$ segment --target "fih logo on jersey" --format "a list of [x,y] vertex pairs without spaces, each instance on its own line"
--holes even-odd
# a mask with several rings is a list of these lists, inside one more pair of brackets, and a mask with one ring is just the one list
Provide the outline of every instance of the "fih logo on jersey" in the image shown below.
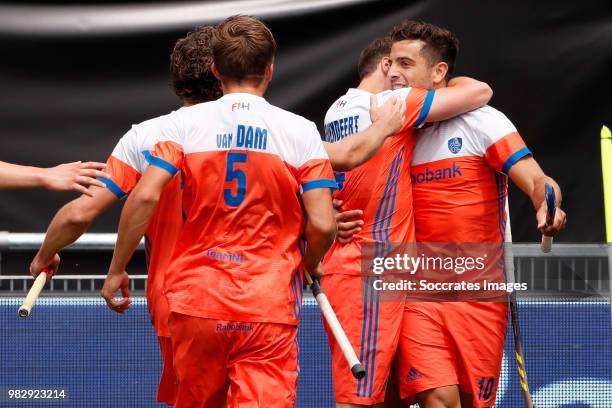
[[456,154],[461,150],[462,146],[462,138],[460,137],[454,137],[448,140],[448,147],[451,153]]

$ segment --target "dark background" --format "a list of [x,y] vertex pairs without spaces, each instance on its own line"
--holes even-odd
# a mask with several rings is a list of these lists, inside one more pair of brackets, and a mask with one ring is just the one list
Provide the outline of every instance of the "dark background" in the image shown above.
[[[307,117],[321,125],[325,111],[334,100],[357,82],[356,61],[360,50],[373,38],[382,35],[403,18],[423,19],[452,29],[461,41],[457,72],[487,81],[495,89],[491,105],[501,110],[513,121],[545,171],[559,182],[564,191],[564,208],[568,214],[568,228],[557,241],[574,242],[604,242],[604,217],[599,142],[599,131],[603,124],[612,125],[612,103],[609,96],[612,67],[612,3],[604,0],[514,1],[373,1],[325,11],[265,19],[278,41],[275,77],[266,96],[270,102]],[[43,166],[78,160],[105,161],[118,139],[133,124],[168,112],[181,104],[168,87],[168,57],[175,40],[190,28],[150,30],[138,33],[51,35],[16,34],[0,28],[0,160]],[[0,191],[0,229],[15,232],[43,232],[55,211],[76,194],[39,191]],[[524,195],[513,187],[510,196],[514,241],[538,241],[533,208]],[[115,232],[119,206],[96,221],[91,230],[97,232]],[[43,1],[14,2],[14,5],[51,4]],[[96,2],[111,7],[116,1]],[[83,3],[65,1],[54,4]]]

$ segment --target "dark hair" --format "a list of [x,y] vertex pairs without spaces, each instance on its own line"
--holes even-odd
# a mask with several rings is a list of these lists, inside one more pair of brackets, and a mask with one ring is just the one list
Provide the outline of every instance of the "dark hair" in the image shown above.
[[387,36],[382,38],[376,39],[369,44],[360,54],[358,64],[358,72],[360,81],[375,71],[378,64],[382,58],[389,55],[391,47],[391,39]]
[[188,33],[186,37],[178,40],[175,45],[171,55],[170,70],[173,89],[177,96],[195,102],[205,102],[215,100],[222,95],[219,82],[212,72],[211,67],[213,60],[211,41],[215,28],[211,26],[201,26]]
[[225,79],[241,82],[245,80],[259,82],[263,79],[266,69],[273,61],[276,50],[276,43],[272,34],[266,25],[255,17],[239,15],[229,17],[217,26],[213,42],[213,50],[215,65],[220,75]]
[[444,28],[428,23],[422,21],[404,20],[391,31],[390,36],[393,42],[397,42],[405,40],[422,40],[425,44],[421,51],[432,65],[441,62],[445,62],[448,66],[447,76],[453,73],[459,48],[459,41],[452,32]]

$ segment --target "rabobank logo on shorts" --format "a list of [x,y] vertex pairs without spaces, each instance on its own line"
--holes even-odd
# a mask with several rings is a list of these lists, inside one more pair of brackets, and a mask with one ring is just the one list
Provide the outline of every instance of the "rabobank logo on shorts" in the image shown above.
[[454,137],[448,140],[448,147],[451,153],[455,154],[459,153],[462,147],[462,138],[460,137]]
[[429,183],[435,181],[455,178],[456,177],[462,177],[461,166],[454,161],[451,166],[434,170],[430,170],[427,166],[424,171],[413,172],[411,175],[412,183],[413,185],[425,183]]

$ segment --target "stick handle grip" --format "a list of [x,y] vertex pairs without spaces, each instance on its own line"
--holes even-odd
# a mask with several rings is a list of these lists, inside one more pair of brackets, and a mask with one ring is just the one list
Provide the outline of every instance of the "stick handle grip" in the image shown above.
[[553,237],[549,236],[542,235],[541,246],[541,251],[544,253],[549,253],[551,250],[553,241]]
[[47,276],[47,272],[41,272],[36,278],[25,299],[21,307],[19,308],[18,313],[19,316],[24,319],[29,317],[32,309],[42,290],[46,282]]

